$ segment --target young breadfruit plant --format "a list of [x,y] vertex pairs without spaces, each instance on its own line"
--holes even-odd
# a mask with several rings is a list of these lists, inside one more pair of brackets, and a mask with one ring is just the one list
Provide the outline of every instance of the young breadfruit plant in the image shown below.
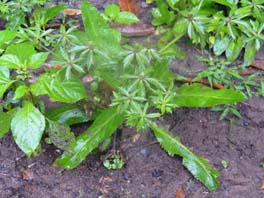
[[[96,49],[100,50],[107,56],[109,60],[107,65],[98,59],[94,62],[93,67],[90,71],[94,76],[103,80],[112,88],[111,102],[96,117],[91,126],[71,143],[63,154],[55,160],[54,165],[63,167],[68,170],[74,169],[95,149],[105,140],[112,136],[118,128],[124,124],[139,131],[152,130],[159,143],[170,155],[180,155],[183,159],[183,165],[200,181],[210,190],[217,190],[219,172],[211,167],[206,159],[195,154],[163,127],[155,122],[166,113],[171,113],[175,108],[186,107],[209,107],[221,104],[228,104],[243,101],[246,97],[240,92],[226,89],[216,90],[200,85],[195,84],[191,85],[184,85],[180,87],[175,86],[174,82],[176,75],[169,70],[169,59],[161,57],[157,51],[139,47],[134,51],[129,50],[131,47],[122,48],[117,32],[111,29],[94,6],[87,2],[83,2],[81,8],[83,16],[85,31],[81,36],[86,35],[88,41]],[[119,57],[114,55],[119,53]]]

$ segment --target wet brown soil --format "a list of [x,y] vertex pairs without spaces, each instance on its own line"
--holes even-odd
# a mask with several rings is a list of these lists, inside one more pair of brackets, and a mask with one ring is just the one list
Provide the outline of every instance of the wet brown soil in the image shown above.
[[[172,115],[167,115],[162,121],[170,128],[173,135],[180,137],[181,141],[195,152],[208,159],[211,165],[220,171],[221,175],[219,178],[220,188],[214,192],[210,192],[199,182],[182,166],[181,158],[168,156],[158,145],[150,131],[138,134],[133,130],[125,128],[121,129],[116,139],[116,148],[121,151],[125,164],[121,170],[109,171],[102,166],[102,161],[105,155],[91,155],[77,168],[71,171],[65,171],[51,165],[60,152],[51,145],[43,144],[43,149],[39,156],[29,158],[25,157],[12,139],[11,134],[6,135],[0,142],[0,198],[95,198],[99,197],[110,198],[175,198],[176,192],[180,187],[184,187],[188,198],[264,198],[264,192],[261,188],[264,178],[264,170],[260,165],[264,156],[264,98],[258,97],[253,98],[238,105],[243,118],[222,121],[218,120],[219,114],[206,109],[189,109],[183,108],[175,110]],[[194,71],[201,66],[193,57],[194,48],[187,47],[187,59],[175,62],[172,66],[174,70],[185,71]],[[72,127],[77,133],[83,131],[88,127],[88,123]],[[94,1],[99,7],[111,1]],[[221,160],[225,160],[228,164],[227,168],[222,167]],[[264,54],[259,54],[260,59]],[[79,2],[75,1],[77,7]]]

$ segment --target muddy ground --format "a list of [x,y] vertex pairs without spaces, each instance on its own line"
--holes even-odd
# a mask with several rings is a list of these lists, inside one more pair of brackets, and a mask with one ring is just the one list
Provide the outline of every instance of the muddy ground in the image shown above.
[[[135,131],[124,128],[118,133],[117,142],[117,147],[124,157],[125,165],[122,170],[110,171],[105,169],[101,162],[105,155],[90,155],[77,169],[70,171],[64,171],[60,168],[52,167],[53,160],[61,153],[51,145],[43,145],[43,151],[38,157],[26,158],[16,145],[9,134],[0,140],[0,197],[24,198],[95,198],[99,197],[112,198],[175,198],[176,192],[180,187],[184,187],[188,198],[264,198],[264,192],[261,188],[264,178],[264,169],[260,165],[264,156],[264,99],[260,97],[255,97],[238,105],[240,111],[243,117],[239,119],[235,119],[231,122],[227,120],[219,121],[219,114],[207,109],[189,109],[185,108],[177,109],[172,114],[165,117],[164,122],[171,130],[174,135],[180,137],[182,142],[198,154],[207,158],[212,166],[220,171],[221,175],[219,178],[220,188],[214,192],[210,192],[199,182],[182,166],[181,158],[168,156],[159,146],[150,132],[141,133],[138,140]],[[193,56],[196,50],[192,47],[185,47],[188,56],[185,60],[173,62],[172,69],[176,71],[195,71],[202,66]],[[88,127],[88,123],[72,127],[77,132],[83,131]],[[106,3],[115,1],[94,1],[100,9]],[[226,169],[220,164],[223,159],[229,164]],[[78,1],[71,1],[72,6],[79,7]],[[263,58],[263,51],[258,54],[258,58]]]

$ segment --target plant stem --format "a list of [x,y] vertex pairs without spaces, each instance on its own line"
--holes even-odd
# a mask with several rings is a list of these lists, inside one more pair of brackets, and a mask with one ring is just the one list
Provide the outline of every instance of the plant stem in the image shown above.
[[184,34],[181,34],[177,36],[170,42],[169,42],[166,46],[159,50],[159,53],[161,53],[165,51],[167,49],[182,37]]

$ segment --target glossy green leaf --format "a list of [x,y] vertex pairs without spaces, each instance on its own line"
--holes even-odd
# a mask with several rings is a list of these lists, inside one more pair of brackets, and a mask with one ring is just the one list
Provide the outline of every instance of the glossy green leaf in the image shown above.
[[257,52],[256,48],[250,43],[248,43],[245,48],[244,59],[244,64],[248,66],[249,65],[252,63]]
[[86,98],[86,93],[85,88],[82,82],[76,77],[72,76],[68,79],[67,79],[62,76],[58,74],[51,74],[47,73],[42,75],[38,77],[38,83],[35,84],[35,86],[31,87],[31,91],[36,95],[48,94],[51,100],[61,102],[69,103],[73,103],[85,98]]
[[21,150],[29,156],[36,150],[40,142],[43,133],[45,128],[45,119],[44,117],[38,109],[31,103],[27,101],[25,101],[22,108],[17,111],[12,119],[11,124],[11,128],[14,139],[17,144]]
[[33,46],[29,43],[20,43],[18,44],[13,44],[7,47],[5,54],[11,54],[17,56],[19,61],[22,63],[23,63],[27,60],[34,54],[36,53],[36,52]]
[[82,14],[85,31],[89,40],[93,42],[96,46],[101,48],[102,50],[107,51],[112,54],[118,54],[120,51],[120,41],[121,37],[120,33],[114,30],[110,29],[107,23],[101,15],[99,11],[90,3],[88,2],[83,2],[81,5]]
[[3,66],[7,67],[11,69],[17,69],[21,67],[21,63],[19,59],[16,55],[10,54],[5,54],[7,55],[2,55],[0,58],[0,65]]
[[221,104],[229,104],[233,103],[240,102],[246,99],[244,94],[238,91],[232,90],[227,89],[215,90],[203,85],[199,84],[195,84],[190,86],[188,85],[184,85],[176,90],[176,92],[175,103],[180,107],[208,107]]
[[0,138],[2,138],[5,134],[9,132],[11,122],[12,118],[12,115],[4,112],[0,112]]
[[3,30],[1,31],[0,32],[0,48],[2,48],[5,43],[14,39],[17,33],[15,31],[7,30]]
[[48,8],[44,8],[42,7],[35,10],[33,14],[34,20],[36,21],[42,26],[46,25],[48,21],[52,20],[59,12],[66,8],[67,8],[67,6],[63,4],[55,6],[53,6]]
[[42,66],[42,65],[46,60],[48,57],[49,53],[43,52],[39,53],[37,53],[33,54],[30,58],[29,67],[31,69],[36,69]]
[[29,88],[27,86],[23,85],[22,85],[18,87],[17,87],[13,98],[14,100],[19,99],[22,97],[28,92]]
[[46,112],[45,116],[51,120],[56,121],[56,122],[65,124],[70,125],[79,123],[86,122],[90,120],[90,117],[86,115],[84,111],[80,108],[80,106],[73,104],[67,104],[49,110]]
[[217,177],[220,175],[218,171],[212,168],[209,164],[207,160],[202,157],[195,154],[185,146],[177,139],[175,138],[165,129],[157,126],[155,123],[151,122],[150,126],[154,133],[157,139],[163,148],[171,155],[178,155],[182,157],[183,159],[183,165],[193,174],[195,178],[202,182],[209,190],[215,190],[218,188],[218,184]]
[[175,4],[179,2],[179,0],[166,0],[170,7],[173,8],[174,8]]
[[225,54],[228,60],[228,61],[232,62],[236,60],[240,53],[243,47],[243,42],[241,38],[236,39],[238,40],[233,40],[229,43],[227,48]]
[[5,67],[1,67],[0,65],[0,97],[4,96],[3,95],[10,86],[15,82],[14,80],[10,80],[9,77],[10,73],[9,75],[9,70]]
[[124,12],[120,12],[117,16],[116,21],[119,23],[124,24],[135,23],[139,21],[139,20],[136,15],[130,12],[122,11]]
[[120,9],[118,5],[114,4],[108,4],[105,8],[105,14],[112,19],[115,19],[118,15],[120,13]]
[[85,159],[87,155],[102,143],[106,138],[110,137],[123,122],[125,118],[125,116],[119,113],[116,108],[112,108],[104,111],[98,116],[94,122],[86,132],[77,137],[76,142],[69,147],[70,151],[71,149],[71,154],[64,152],[63,155],[56,159],[57,160],[53,163],[66,169],[72,169],[76,167]]
[[223,37],[225,38],[217,38],[215,42],[213,48],[213,52],[214,50],[215,55],[219,56],[220,55],[226,50],[230,41],[229,37],[227,36]]

